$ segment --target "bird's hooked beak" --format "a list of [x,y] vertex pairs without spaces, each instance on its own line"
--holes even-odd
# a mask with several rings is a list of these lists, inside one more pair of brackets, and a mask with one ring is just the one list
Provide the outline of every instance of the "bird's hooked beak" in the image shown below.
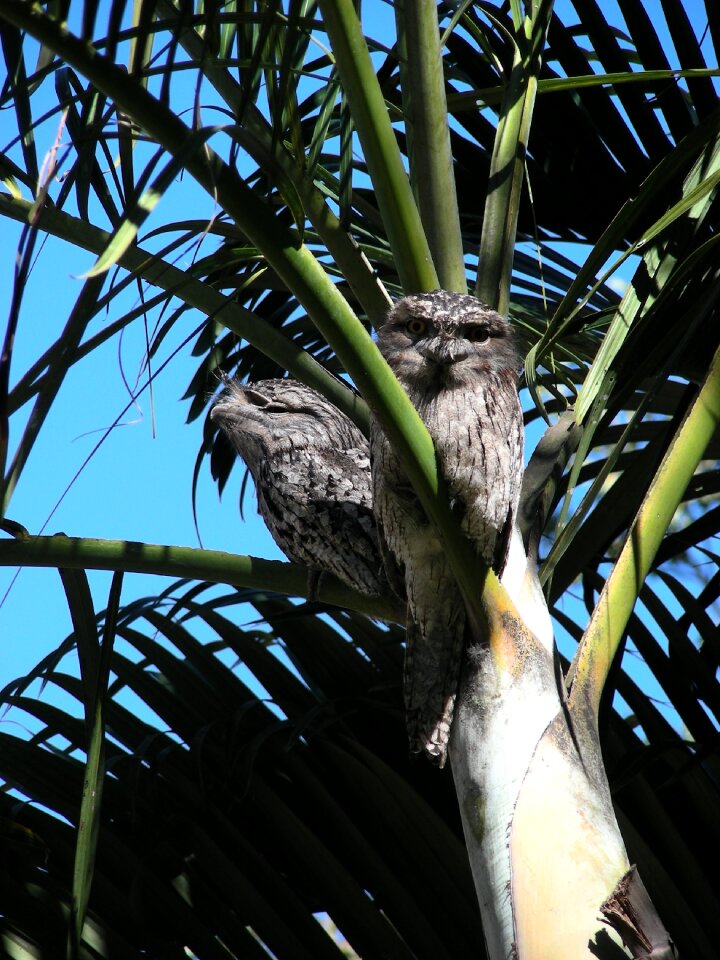
[[418,352],[424,359],[441,366],[448,366],[466,359],[469,355],[467,345],[461,340],[447,336],[438,335],[416,345]]

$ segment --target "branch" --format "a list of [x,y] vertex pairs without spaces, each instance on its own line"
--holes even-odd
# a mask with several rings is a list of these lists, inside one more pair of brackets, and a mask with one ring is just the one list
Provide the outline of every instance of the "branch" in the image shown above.
[[[55,567],[121,571],[193,579],[273,592],[298,597],[308,597],[308,570],[301,565],[195,548],[147,544],[139,542],[77,538],[57,535],[52,537],[32,536],[15,540],[0,540],[0,566]],[[404,623],[405,608],[389,597],[370,598],[350,589],[334,577],[324,574],[321,578],[318,593],[319,602],[352,609],[375,618]]]

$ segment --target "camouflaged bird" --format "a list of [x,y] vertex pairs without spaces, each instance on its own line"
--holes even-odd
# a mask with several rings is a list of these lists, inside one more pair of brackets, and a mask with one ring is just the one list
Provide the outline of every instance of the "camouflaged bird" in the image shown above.
[[[473,297],[440,290],[406,297],[396,303],[378,334],[378,347],[409,396],[434,441],[439,468],[464,531],[482,559],[502,574],[518,507],[523,467],[523,418],[516,385],[519,359],[509,321]],[[397,569],[403,577],[408,599],[404,691],[407,726],[412,752],[423,752],[442,767],[446,760],[454,705],[467,638],[465,606],[438,535],[434,531],[377,421],[370,432],[374,509],[381,540],[389,557],[386,563],[391,583]]]
[[386,586],[373,517],[368,440],[346,415],[312,388],[291,379],[276,379],[247,384],[230,381],[211,410],[211,418],[222,428],[250,471],[256,488],[259,511],[278,546],[291,560],[307,565],[316,575],[311,582],[311,596],[321,572],[331,572],[349,586],[366,595],[380,595]]

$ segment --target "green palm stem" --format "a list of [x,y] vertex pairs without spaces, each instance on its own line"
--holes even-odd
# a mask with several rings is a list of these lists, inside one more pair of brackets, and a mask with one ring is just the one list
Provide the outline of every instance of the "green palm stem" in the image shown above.
[[532,80],[525,86],[521,77],[521,64],[518,58],[514,64],[497,129],[491,165],[479,253],[476,295],[483,301],[502,313],[509,306],[509,289],[516,234],[520,195],[524,169],[524,156],[520,149],[524,127],[528,126],[534,99]]
[[435,289],[439,282],[423,227],[388,114],[387,108],[352,0],[319,0],[324,27],[329,37],[342,83],[372,181],[375,194],[403,288],[406,293]]
[[454,172],[436,0],[410,0],[395,4],[406,135],[408,143],[411,183],[441,287],[463,293],[468,293]]
[[569,700],[570,709],[592,715],[596,723],[603,688],[638,596],[668,527],[695,471],[720,423],[720,347],[714,356],[702,386],[679,428],[651,484],[630,530],[622,550],[604,586],[579,646],[568,674]]
[[[121,570],[131,573],[155,574],[160,576],[191,578],[208,582],[221,583],[301,597],[308,597],[308,569],[302,565],[275,561],[211,550],[125,541],[67,537],[63,535],[49,536],[22,535],[16,540],[0,540],[0,566],[55,567],[69,569]],[[404,622],[405,608],[390,596],[373,598],[357,593],[330,575],[322,575],[318,590],[318,600],[356,610],[367,615],[390,621]]]
[[[629,84],[634,85],[644,85],[652,82],[673,80],[679,78],[697,79],[720,76],[720,70],[715,68],[644,70],[591,74],[575,76],[545,78],[538,81],[537,95],[580,90],[601,86],[610,87]],[[487,87],[460,93],[452,93],[448,98],[448,104],[455,113],[475,110],[483,105],[489,105],[502,102],[502,90],[496,87]]]
[[525,159],[536,95],[542,52],[552,9],[552,0],[542,0],[534,4],[532,17],[516,22],[517,42],[514,49],[514,58],[500,112],[491,161],[479,255],[475,295],[502,313],[507,313],[521,193],[524,175]]

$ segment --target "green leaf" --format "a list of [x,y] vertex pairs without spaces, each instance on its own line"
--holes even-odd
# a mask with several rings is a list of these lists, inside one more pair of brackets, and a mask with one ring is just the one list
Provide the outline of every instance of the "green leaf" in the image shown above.
[[69,954],[72,958],[79,956],[93,879],[100,827],[105,766],[105,708],[113,644],[123,576],[122,572],[116,572],[113,576],[96,673],[91,677],[86,670],[82,672],[82,680],[86,695],[86,721],[88,729],[87,755],[78,825],[72,888],[72,919],[69,938]]
[[105,273],[120,260],[134,242],[140,229],[160,201],[163,195],[186,165],[190,157],[202,148],[215,131],[213,127],[189,134],[186,143],[176,156],[166,163],[149,188],[143,191],[124,216],[114,232],[108,245],[92,267],[81,278],[92,278]]
[[628,535],[625,545],[603,589],[576,655],[569,681],[571,703],[587,702],[596,715],[603,687],[615,653],[621,641],[628,618],[665,533],[692,476],[720,422],[720,348],[711,362],[706,379],[653,479]]

